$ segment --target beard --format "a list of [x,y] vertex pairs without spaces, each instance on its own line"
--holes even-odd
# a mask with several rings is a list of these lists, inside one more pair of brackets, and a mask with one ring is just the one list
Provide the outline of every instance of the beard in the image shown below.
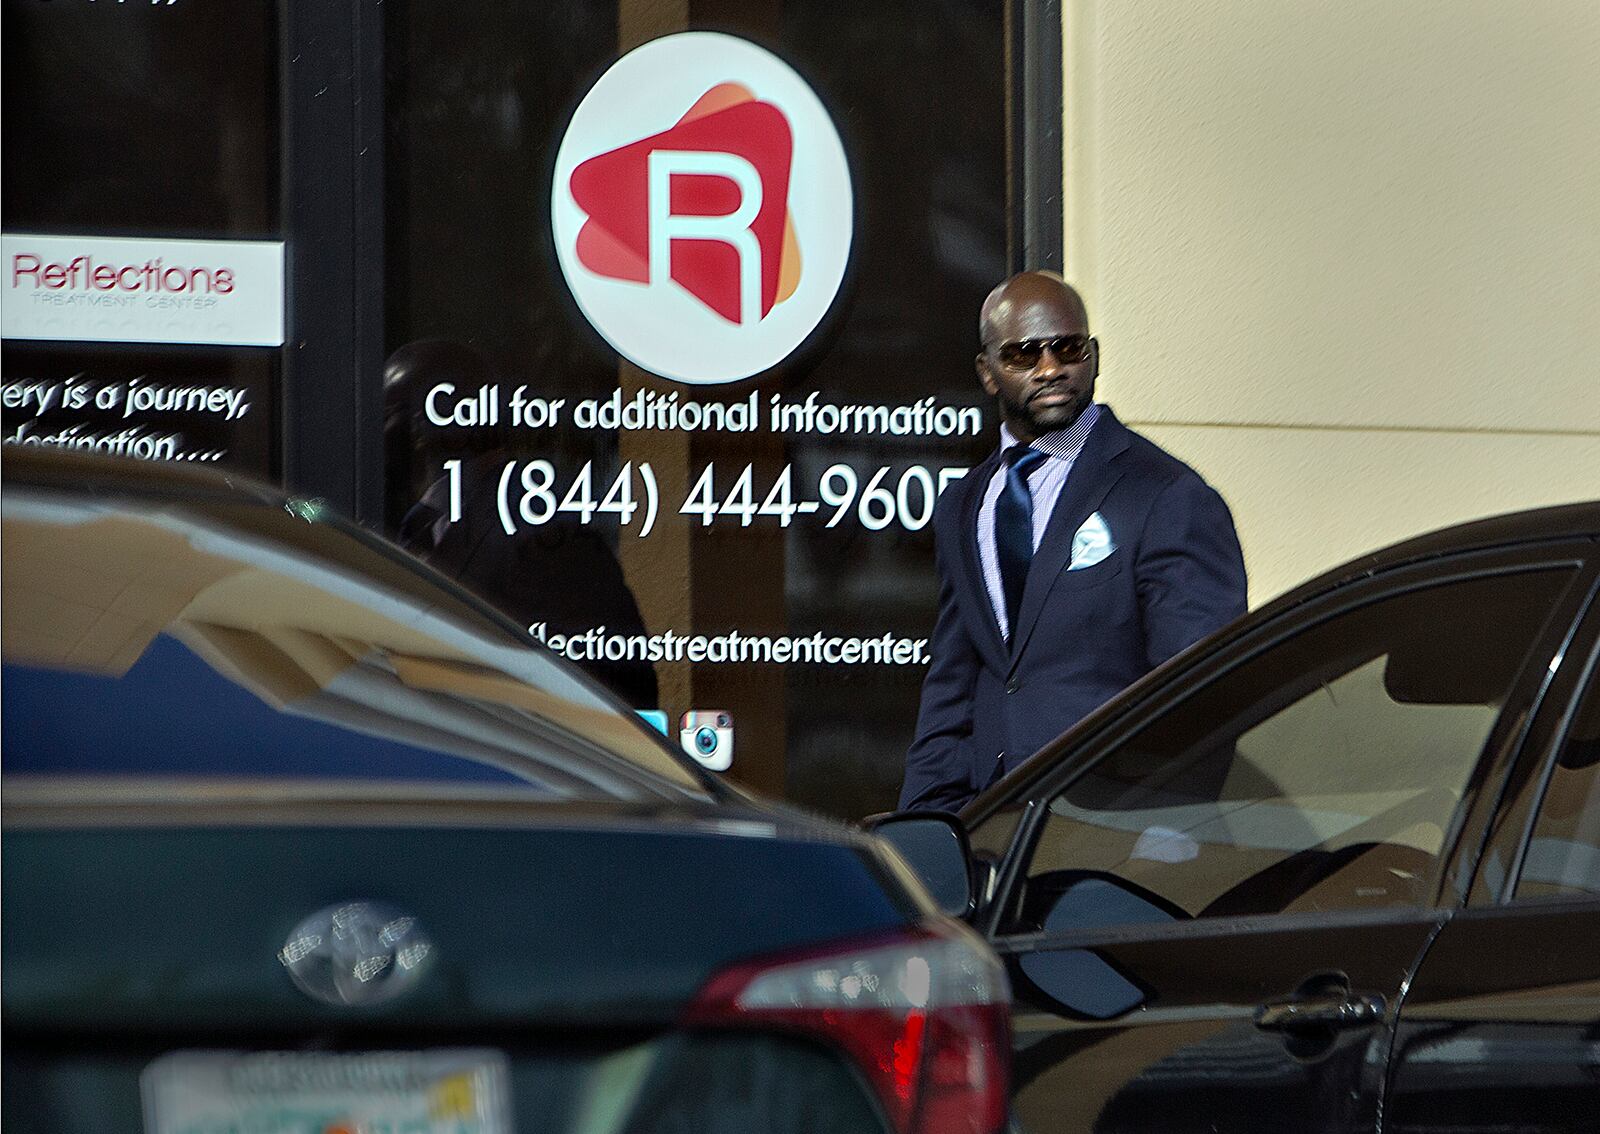
[[[1073,396],[1062,404],[1042,405],[1027,401],[1017,402],[1002,393],[998,399],[1002,418],[1011,424],[1024,426],[1034,435],[1065,429],[1073,425],[1093,401],[1094,385],[1092,380],[1081,390],[1065,387]],[[1064,383],[1047,389],[1061,389]]]

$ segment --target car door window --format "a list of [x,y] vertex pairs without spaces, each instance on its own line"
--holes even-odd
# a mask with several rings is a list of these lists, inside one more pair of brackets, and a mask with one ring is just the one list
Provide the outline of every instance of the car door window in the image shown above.
[[1333,616],[1269,648],[1198,691],[1104,756],[1048,804],[1014,927],[1017,931],[1062,930],[1130,921],[1413,905],[1425,902],[1435,885],[1446,834],[1498,713],[1573,571],[1548,569],[1473,578],[1409,590]]
[[1515,891],[1516,900],[1586,897],[1600,897],[1600,770],[1600,677],[1592,676],[1551,772]]

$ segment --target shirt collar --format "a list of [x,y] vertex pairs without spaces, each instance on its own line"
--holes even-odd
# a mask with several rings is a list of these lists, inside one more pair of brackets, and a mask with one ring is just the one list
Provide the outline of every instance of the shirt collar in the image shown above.
[[[1050,431],[1042,434],[1033,441],[1031,447],[1040,450],[1050,457],[1068,461],[1075,460],[1081,451],[1092,428],[1100,415],[1100,405],[1092,402],[1069,428]],[[1000,430],[1000,448],[1002,452],[1019,443],[1006,424],[1002,423]]]

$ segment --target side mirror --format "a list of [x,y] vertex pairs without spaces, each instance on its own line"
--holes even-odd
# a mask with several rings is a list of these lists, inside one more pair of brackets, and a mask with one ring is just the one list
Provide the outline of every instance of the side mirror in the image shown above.
[[864,827],[893,846],[926,887],[941,912],[954,917],[966,917],[975,907],[970,846],[967,834],[959,819],[948,812],[900,812],[870,817],[862,823]]
[[[1149,891],[1115,875],[1102,872],[1071,870],[1041,874],[1029,880],[1028,917],[1044,933],[1068,933],[1107,926],[1165,924],[1189,916]],[[1146,1003],[1151,991],[1109,962],[1099,950],[1046,948],[1023,954],[1018,961],[1019,971],[1063,1013],[1095,1020],[1111,1020]]]

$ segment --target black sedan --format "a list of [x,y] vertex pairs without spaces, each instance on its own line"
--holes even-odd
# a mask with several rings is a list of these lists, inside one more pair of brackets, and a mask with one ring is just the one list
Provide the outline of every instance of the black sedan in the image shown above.
[[318,504],[194,471],[6,449],[3,499],[3,1125],[8,1134],[652,1134],[725,1132],[995,1134],[1005,1121],[1006,994],[999,962],[972,931],[941,916],[898,859],[875,839],[737,794],[669,746],[620,703],[481,604],[385,543],[328,515]]
[[1004,957],[1015,991],[1014,1122],[1028,1134],[1138,1131],[1475,1132],[1600,1130],[1600,601],[1600,503],[1517,514],[1446,530],[1355,561],[1296,590],[1187,651],[1075,727],[972,803],[957,820],[900,815],[881,823],[955,911],[963,911]]

